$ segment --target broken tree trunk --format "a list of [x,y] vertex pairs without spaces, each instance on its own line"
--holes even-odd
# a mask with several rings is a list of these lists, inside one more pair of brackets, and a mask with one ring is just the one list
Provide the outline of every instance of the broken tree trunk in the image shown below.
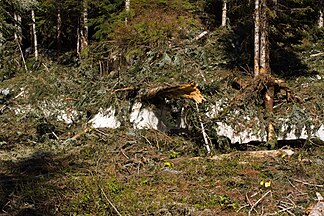
[[263,80],[265,85],[264,98],[264,106],[267,118],[267,140],[269,144],[273,147],[275,147],[276,139],[276,135],[272,117],[273,113],[274,97],[275,91],[274,84],[271,80],[271,75],[269,63],[268,28],[267,7],[266,0],[255,0],[255,14],[254,53],[254,76]]
[[198,104],[205,100],[199,89],[197,84],[193,82],[186,84],[182,84],[171,86],[161,86],[151,89],[142,95],[141,98],[143,100],[152,100],[150,99],[161,97],[159,98],[177,99],[181,98],[194,100]]

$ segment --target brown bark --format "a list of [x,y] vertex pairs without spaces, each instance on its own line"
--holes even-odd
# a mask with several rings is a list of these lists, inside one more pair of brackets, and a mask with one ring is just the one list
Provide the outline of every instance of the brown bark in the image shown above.
[[273,82],[271,82],[271,76],[269,62],[268,28],[267,13],[267,7],[266,0],[255,0],[255,35],[254,48],[255,46],[254,53],[254,73],[255,77],[262,76],[261,78],[265,80],[266,86],[265,85],[266,90],[264,94],[264,103],[267,120],[268,124],[267,129],[267,141],[274,147],[276,140],[276,135],[273,123],[272,117],[274,101],[274,97],[275,91]]

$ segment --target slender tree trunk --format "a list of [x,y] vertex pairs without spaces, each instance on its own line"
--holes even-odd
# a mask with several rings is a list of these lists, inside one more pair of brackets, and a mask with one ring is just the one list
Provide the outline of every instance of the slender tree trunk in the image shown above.
[[81,54],[80,51],[80,46],[81,48],[80,43],[80,39],[81,41],[80,36],[80,20],[78,20],[77,29],[77,38],[76,51],[79,58]]
[[[130,10],[130,0],[125,0],[125,9],[128,14]],[[128,21],[126,16],[125,21],[127,25],[127,21]]]
[[259,68],[260,50],[260,14],[259,1],[261,0],[255,0],[255,12],[254,17],[255,21],[254,32],[254,75],[255,77],[259,75]]
[[268,32],[266,6],[266,0],[261,0],[261,4],[259,7],[261,6],[261,11],[260,9],[261,14],[260,19],[260,28],[261,30],[259,34],[260,36],[260,50],[259,48],[260,53],[259,72],[259,74],[268,74],[269,71],[267,70],[269,69],[267,57],[268,51]]
[[254,73],[255,77],[263,76],[260,78],[263,79],[266,84],[266,90],[264,95],[264,102],[265,110],[267,118],[267,140],[270,145],[274,147],[276,140],[276,135],[274,127],[272,118],[274,101],[274,87],[272,83],[267,80],[271,76],[269,62],[269,49],[268,34],[269,30],[268,26],[267,7],[266,0],[255,0],[255,21],[254,44]]
[[320,0],[319,14],[318,27],[321,28],[324,26],[324,16],[323,18],[324,14],[323,16],[324,11],[323,9],[324,5],[323,0]]
[[62,10],[58,9],[57,16],[57,27],[56,25],[57,30],[57,34],[56,38],[57,42],[57,51],[58,55],[60,54],[61,50],[61,42],[62,30],[62,26],[61,11]]
[[22,36],[21,38],[22,34],[21,21],[21,16],[19,14],[15,13],[14,12],[15,28],[14,37],[19,43],[20,45],[22,42]]
[[80,34],[81,38],[81,53],[88,45],[88,11],[87,6],[88,8],[87,1],[85,0],[83,2],[83,6],[82,21],[81,32],[80,30],[81,36]]
[[[0,47],[2,47],[3,43],[3,35],[1,31],[0,32]],[[0,29],[1,29],[1,28],[0,27]]]
[[222,21],[221,26],[224,27],[226,26],[227,16],[227,0],[223,0],[222,9]]
[[33,9],[32,9],[31,13],[32,17],[32,23],[33,21],[32,26],[33,33],[34,49],[34,53],[35,59],[37,62],[38,58],[38,44],[37,39],[36,28],[35,13]]

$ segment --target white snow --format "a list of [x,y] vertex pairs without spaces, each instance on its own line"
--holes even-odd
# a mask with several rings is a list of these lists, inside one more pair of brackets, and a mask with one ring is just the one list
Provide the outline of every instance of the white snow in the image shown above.
[[88,122],[93,124],[91,125],[95,128],[110,128],[115,129],[119,127],[120,127],[121,123],[117,118],[115,115],[115,110],[111,107],[108,108],[108,109],[104,111],[101,107],[99,110],[99,113],[94,116],[94,117]]

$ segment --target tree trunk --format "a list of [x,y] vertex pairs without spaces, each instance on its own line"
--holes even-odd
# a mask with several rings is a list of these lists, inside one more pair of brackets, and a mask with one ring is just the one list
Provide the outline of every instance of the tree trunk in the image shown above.
[[254,16],[255,21],[254,32],[254,75],[255,77],[259,75],[259,68],[260,50],[260,15],[259,0],[255,0],[255,12]]
[[318,27],[321,28],[323,27],[324,23],[324,19],[323,15],[324,17],[323,12],[324,14],[323,10],[324,11],[323,9],[324,5],[323,0],[320,0],[319,14]]
[[[125,9],[128,14],[130,10],[130,0],[125,0]],[[127,23],[127,16],[125,19],[126,25]]]
[[268,78],[271,76],[269,62],[269,56],[268,33],[269,29],[268,26],[267,7],[266,0],[255,0],[255,13],[254,52],[254,73],[255,77],[261,76],[266,85],[266,89],[264,95],[264,105],[266,114],[267,122],[267,140],[270,145],[274,147],[276,140],[276,135],[274,127],[272,118],[274,101],[274,86]]
[[223,0],[222,11],[222,21],[221,26],[224,27],[226,26],[227,16],[227,0]]
[[61,44],[62,28],[61,12],[60,8],[59,10],[58,8],[57,17],[57,27],[56,25],[57,31],[57,38],[56,36],[57,44],[57,54],[59,55],[61,51]]
[[22,36],[21,38],[22,34],[21,21],[21,16],[19,14],[15,13],[14,12],[15,28],[14,37],[19,43],[20,45],[22,42]]
[[0,32],[0,47],[2,47],[3,43],[3,35],[1,31]]
[[78,20],[77,29],[77,33],[76,31],[77,37],[76,51],[78,56],[79,58],[81,54],[80,51],[80,20]]
[[268,74],[269,70],[268,61],[268,27],[267,23],[266,6],[266,0],[261,0],[261,8],[260,13],[261,11],[260,22],[260,28],[261,30],[259,34],[260,36],[260,49],[259,47],[260,55],[259,70],[259,74]]
[[81,53],[88,45],[88,11],[87,7],[88,7],[86,0],[84,0],[83,3],[83,12],[81,18],[82,16],[82,25],[80,30],[81,36]]
[[37,40],[36,27],[35,14],[33,8],[31,12],[32,18],[32,23],[33,21],[32,26],[33,33],[34,49],[34,53],[35,59],[37,62],[38,58],[38,44]]

